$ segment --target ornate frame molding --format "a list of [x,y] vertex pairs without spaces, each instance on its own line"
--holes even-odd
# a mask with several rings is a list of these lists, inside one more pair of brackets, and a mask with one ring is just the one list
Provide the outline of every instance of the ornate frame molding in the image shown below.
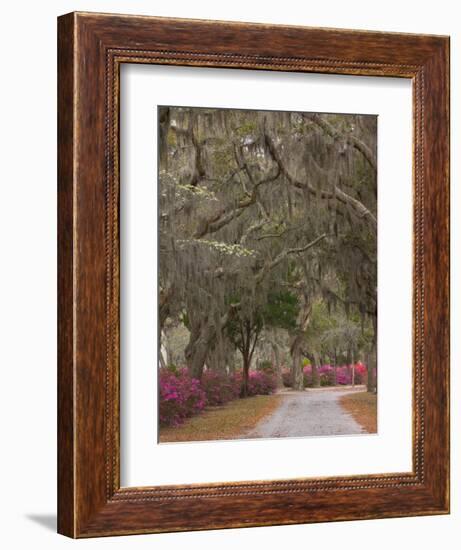
[[[75,13],[59,18],[59,158],[58,169],[59,211],[59,532],[74,537],[384,517],[447,513],[449,497],[449,394],[449,257],[449,199],[448,38],[442,37],[141,17]],[[121,63],[141,63],[403,77],[413,79],[414,127],[414,265],[413,290],[414,332],[413,355],[413,472],[348,477],[137,488],[121,488],[119,473],[119,156],[119,82]],[[213,497],[213,511],[206,502]]]

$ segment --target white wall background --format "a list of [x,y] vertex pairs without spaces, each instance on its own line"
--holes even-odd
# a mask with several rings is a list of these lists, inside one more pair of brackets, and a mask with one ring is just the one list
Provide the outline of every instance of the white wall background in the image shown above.
[[0,493],[1,543],[4,548],[66,548],[77,544],[85,548],[210,548],[260,547],[269,550],[289,546],[348,549],[431,548],[457,549],[461,532],[461,406],[460,348],[458,336],[461,326],[461,306],[459,285],[452,285],[452,403],[452,512],[450,516],[249,529],[115,538],[75,542],[55,534],[56,454],[56,63],[56,16],[70,11],[80,10],[277,23],[452,35],[452,51],[452,281],[460,279],[460,194],[457,184],[461,176],[457,152],[460,145],[461,25],[456,2],[447,0],[410,2],[391,0],[379,3],[359,0],[319,2],[234,0],[230,2],[174,0],[156,3],[145,0],[86,0],[33,2],[11,1],[2,5],[0,37],[2,48],[0,115],[1,156],[0,167],[0,364],[4,382],[0,386]]

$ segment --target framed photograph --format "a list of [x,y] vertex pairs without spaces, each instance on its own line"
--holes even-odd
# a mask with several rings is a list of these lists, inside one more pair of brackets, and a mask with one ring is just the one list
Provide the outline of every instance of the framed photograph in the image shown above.
[[58,531],[70,538],[438,514],[449,513],[449,37],[71,12],[58,19],[58,296]]

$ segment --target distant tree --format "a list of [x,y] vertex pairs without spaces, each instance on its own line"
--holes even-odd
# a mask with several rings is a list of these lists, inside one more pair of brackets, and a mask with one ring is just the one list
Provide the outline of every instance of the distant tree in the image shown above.
[[252,358],[258,341],[264,328],[280,328],[289,330],[295,327],[299,307],[296,296],[287,291],[268,293],[267,302],[262,303],[259,308],[249,310],[242,307],[232,318],[227,325],[227,333],[230,339],[241,353],[243,361],[243,376],[241,394],[244,398],[248,393],[248,381]]

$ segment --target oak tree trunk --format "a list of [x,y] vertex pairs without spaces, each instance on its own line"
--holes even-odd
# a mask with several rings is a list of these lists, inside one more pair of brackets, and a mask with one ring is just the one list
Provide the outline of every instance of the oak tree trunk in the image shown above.
[[283,384],[282,373],[280,361],[280,354],[279,347],[277,343],[273,341],[271,344],[272,350],[272,356],[273,354],[272,361],[277,381],[277,386],[282,388]]
[[335,350],[334,355],[333,374],[333,386],[337,386],[337,354]]
[[372,348],[368,356],[367,366],[368,372],[367,391],[373,393],[377,393],[377,329],[377,320],[376,316],[373,320],[373,335]]
[[202,376],[206,359],[215,335],[215,331],[211,325],[207,324],[201,325],[193,325],[190,335],[190,338],[185,350],[185,356],[188,370],[192,377],[200,380]]
[[302,335],[297,335],[293,341],[291,346],[292,364],[292,388],[295,390],[300,391],[304,389],[303,381],[302,360],[301,346],[303,337]]
[[312,364],[312,383],[313,387],[317,388],[320,387],[320,377],[318,367],[320,364],[320,359],[318,355],[314,353],[314,361]]

